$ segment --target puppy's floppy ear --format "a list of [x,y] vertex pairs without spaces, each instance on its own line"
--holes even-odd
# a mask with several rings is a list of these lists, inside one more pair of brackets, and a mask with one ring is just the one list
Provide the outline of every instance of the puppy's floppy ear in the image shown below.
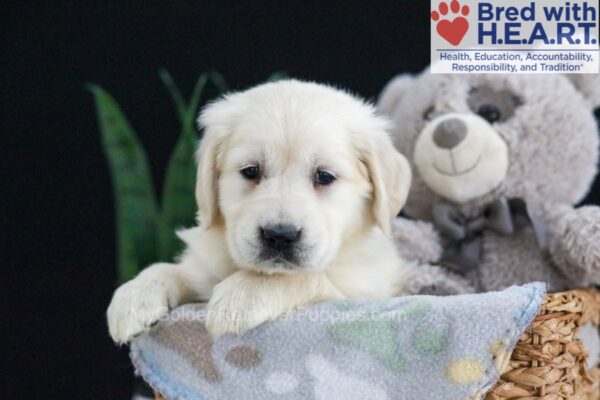
[[367,166],[369,177],[373,186],[373,211],[376,222],[387,235],[391,235],[391,222],[398,214],[406,202],[411,184],[412,175],[410,166],[406,158],[396,150],[386,130],[388,122],[377,117],[381,126],[364,135],[360,152],[361,161]]
[[198,214],[200,225],[205,229],[221,222],[222,217],[218,205],[218,189],[219,165],[227,138],[232,129],[235,118],[234,112],[235,108],[232,97],[230,96],[209,104],[200,114],[198,121],[199,128],[204,131],[203,136],[196,154],[198,168],[197,173],[195,195],[199,210]]

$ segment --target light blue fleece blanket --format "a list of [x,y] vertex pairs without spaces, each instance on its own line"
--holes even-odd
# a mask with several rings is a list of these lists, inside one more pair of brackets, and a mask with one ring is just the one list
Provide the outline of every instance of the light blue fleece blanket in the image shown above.
[[203,324],[204,313],[202,304],[187,305],[174,310],[167,321],[162,322],[150,332],[135,339],[131,346],[131,356],[137,372],[151,385],[168,399],[257,399],[378,400],[392,399],[413,400],[457,400],[478,399],[494,385],[516,342],[538,312],[545,293],[545,285],[536,283],[491,293],[445,297],[419,296],[402,297],[383,301],[359,300],[338,301],[319,304],[272,322],[264,324],[242,336],[226,335],[213,342],[207,334]]

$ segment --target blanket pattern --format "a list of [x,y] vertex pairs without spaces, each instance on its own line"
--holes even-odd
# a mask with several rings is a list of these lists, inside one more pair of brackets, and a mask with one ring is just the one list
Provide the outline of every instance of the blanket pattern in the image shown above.
[[135,339],[131,345],[131,357],[138,374],[168,399],[248,399],[385,400],[399,399],[408,400],[436,399],[445,400],[480,399],[496,382],[517,341],[538,312],[545,293],[545,285],[537,283],[490,293],[444,297],[426,296],[413,296],[384,300],[349,300],[328,302],[315,305],[264,324],[241,336],[225,335],[212,341],[203,324],[205,314],[203,304],[191,304],[177,308],[151,331]]

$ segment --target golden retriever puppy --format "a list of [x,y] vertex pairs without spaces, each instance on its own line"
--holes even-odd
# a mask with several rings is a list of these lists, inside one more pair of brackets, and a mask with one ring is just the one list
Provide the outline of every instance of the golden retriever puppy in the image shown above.
[[344,92],[319,84],[288,80],[258,86],[247,91],[228,95],[205,108],[198,121],[205,134],[198,151],[197,197],[200,226],[179,233],[188,247],[176,264],[159,263],[151,266],[116,291],[107,312],[110,334],[115,341],[123,343],[150,327],[173,307],[188,302],[208,300],[206,325],[212,335],[230,332],[241,333],[266,321],[310,303],[337,298],[385,298],[401,294],[406,266],[397,254],[389,235],[391,222],[405,202],[411,181],[410,167],[404,157],[395,150],[387,133],[388,122],[375,114],[373,107]]

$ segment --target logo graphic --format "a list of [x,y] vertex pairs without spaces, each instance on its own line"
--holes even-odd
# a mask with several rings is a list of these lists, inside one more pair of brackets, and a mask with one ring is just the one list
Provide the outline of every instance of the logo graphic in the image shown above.
[[436,30],[438,34],[448,42],[454,46],[458,46],[466,34],[469,28],[469,22],[465,17],[469,15],[470,9],[467,5],[461,6],[458,0],[452,0],[449,8],[447,3],[443,1],[439,4],[438,10],[431,11],[431,19],[436,22]]
[[600,23],[600,0],[431,0],[430,27],[431,73],[576,73],[600,73],[600,41],[598,27]]

